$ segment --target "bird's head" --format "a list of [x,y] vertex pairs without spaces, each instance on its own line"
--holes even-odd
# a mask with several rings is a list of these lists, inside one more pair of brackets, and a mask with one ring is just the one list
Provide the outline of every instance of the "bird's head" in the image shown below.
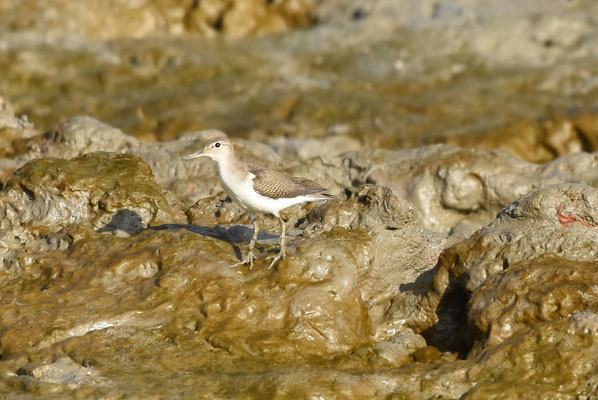
[[228,138],[224,137],[217,137],[208,141],[205,145],[202,150],[191,154],[183,158],[183,160],[187,160],[199,157],[205,156],[210,158],[215,161],[220,162],[227,158],[234,152],[232,144]]

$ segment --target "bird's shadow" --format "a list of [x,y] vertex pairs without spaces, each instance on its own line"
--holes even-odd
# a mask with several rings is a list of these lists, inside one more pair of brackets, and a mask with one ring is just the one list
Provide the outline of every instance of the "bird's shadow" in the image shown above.
[[134,210],[124,209],[119,211],[113,215],[111,221],[101,228],[96,231],[99,233],[113,232],[118,230],[126,232],[130,235],[134,235],[144,230],[144,226],[143,222],[141,218]]
[[[253,233],[253,228],[248,226],[240,225],[223,226],[219,225],[212,227],[207,227],[199,225],[181,224],[164,224],[157,226],[151,227],[148,229],[156,230],[179,229],[185,229],[191,232],[201,235],[230,243],[233,247],[235,255],[238,259],[242,259],[242,253],[237,243],[248,242],[252,239]],[[265,242],[270,242],[274,243],[281,236],[266,233],[261,230],[258,234],[258,241]]]
[[[242,254],[237,243],[248,242],[252,239],[253,233],[253,227],[241,225],[219,225],[211,227],[187,224],[165,224],[147,228],[153,230],[184,229],[200,235],[228,242],[232,245],[237,259],[242,259]],[[131,235],[136,235],[145,229],[144,224],[141,218],[135,211],[127,209],[123,209],[114,214],[110,222],[96,231],[99,233],[105,233],[117,231],[123,231]],[[279,239],[281,235],[275,235],[260,231],[258,235],[258,241],[264,244],[275,244]]]

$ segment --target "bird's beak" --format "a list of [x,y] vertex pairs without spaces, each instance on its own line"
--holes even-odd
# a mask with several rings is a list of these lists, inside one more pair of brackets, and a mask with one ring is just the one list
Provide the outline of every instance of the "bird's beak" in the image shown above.
[[184,161],[189,160],[195,158],[201,157],[205,155],[203,150],[201,150],[186,156],[183,159]]

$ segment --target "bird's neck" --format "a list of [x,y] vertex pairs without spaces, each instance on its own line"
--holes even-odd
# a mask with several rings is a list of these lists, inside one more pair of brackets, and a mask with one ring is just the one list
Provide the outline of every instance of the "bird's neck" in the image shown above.
[[218,172],[221,177],[239,176],[244,174],[245,170],[242,163],[238,160],[233,151],[224,157],[218,160]]

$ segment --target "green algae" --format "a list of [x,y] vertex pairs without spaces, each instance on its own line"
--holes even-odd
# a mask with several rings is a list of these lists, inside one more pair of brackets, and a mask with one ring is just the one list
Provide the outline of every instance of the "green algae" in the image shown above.
[[[122,39],[74,49],[32,44],[29,48],[14,48],[0,54],[0,68],[7,72],[0,82],[0,91],[13,101],[18,112],[27,114],[36,125],[49,128],[70,115],[88,114],[141,138],[167,140],[187,130],[217,127],[235,136],[247,137],[253,131],[302,137],[320,137],[338,124],[343,124],[365,144],[396,148],[427,144],[465,133],[481,132],[522,119],[531,119],[567,113],[572,108],[590,109],[596,94],[595,89],[567,95],[553,93],[539,88],[547,81],[569,80],[568,76],[555,75],[551,67],[506,67],[487,65],[481,57],[466,52],[435,56],[446,45],[435,30],[421,32],[397,31],[394,36],[365,45],[361,43],[332,48],[318,45],[318,33],[291,32],[279,36],[230,40],[208,40],[195,37]],[[274,112],[291,96],[297,99],[287,113]],[[584,70],[592,71],[596,67],[582,60],[569,60]],[[417,54],[422,45],[430,47],[426,54]]]
[[[127,227],[133,232],[148,224],[153,225],[169,222],[182,222],[186,220],[180,210],[172,209],[155,180],[149,167],[140,156],[127,154],[112,154],[104,152],[95,152],[67,160],[55,158],[45,158],[31,161],[16,171],[14,175],[6,184],[2,192],[5,216],[20,213],[18,217],[20,222],[40,225],[59,223],[78,223],[87,222],[99,228],[105,226],[118,212],[131,213]],[[4,218],[3,225],[16,222],[8,218]]]

